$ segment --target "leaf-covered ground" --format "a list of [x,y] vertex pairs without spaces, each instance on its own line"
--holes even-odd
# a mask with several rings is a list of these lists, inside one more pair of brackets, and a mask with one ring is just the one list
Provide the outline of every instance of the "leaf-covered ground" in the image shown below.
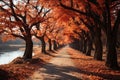
[[[73,61],[75,65],[79,70],[80,75],[83,80],[120,80],[120,70],[113,70],[109,69],[104,65],[104,61],[97,61],[93,59],[93,57],[86,56],[78,51],[70,48],[66,48],[68,53],[70,54],[71,58]],[[9,64],[4,65],[0,65],[0,80],[26,80],[26,78],[27,78],[34,74],[33,73],[45,64],[49,62],[54,56],[46,55],[47,54],[42,54],[41,55],[40,50],[39,48],[35,48],[34,51],[35,55],[32,60],[23,61],[23,59],[19,58],[16,59]],[[54,54],[53,52],[49,52],[50,55]]]
[[68,51],[71,56],[71,58],[74,62],[77,68],[78,67],[79,68],[81,76],[82,76],[83,80],[85,79],[86,80],[120,80],[120,70],[114,70],[108,69],[105,65],[104,61],[97,61],[93,59],[93,57],[86,56],[78,51],[70,48],[69,47]]
[[4,65],[0,65],[0,80],[26,80],[26,78],[27,78],[33,74],[34,72],[35,71],[48,61],[52,58],[52,56],[48,56],[50,55],[40,53],[39,48],[36,48],[34,53],[38,54],[32,58],[34,59],[25,61],[21,58],[17,58],[15,59],[9,64]]

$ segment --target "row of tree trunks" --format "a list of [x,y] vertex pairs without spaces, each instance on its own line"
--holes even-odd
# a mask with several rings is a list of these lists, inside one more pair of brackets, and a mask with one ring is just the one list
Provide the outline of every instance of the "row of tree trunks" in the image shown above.
[[[55,50],[59,49],[57,48],[59,47],[62,45],[59,46],[55,40],[52,41],[50,38],[48,41],[48,47],[49,51],[52,51],[52,49]],[[46,44],[44,38],[45,37],[41,37],[39,38],[42,44],[41,49],[41,51],[42,53],[46,53]],[[53,43],[53,44],[52,45],[52,43]]]
[[94,43],[95,51],[94,55],[94,59],[97,60],[102,60],[103,51],[103,47],[101,39],[101,28],[97,27],[99,28],[95,28],[95,30],[94,34],[93,34],[89,32],[90,33],[86,32],[83,32],[81,38],[80,36],[80,40],[74,40],[76,41],[69,46],[71,46],[76,49],[79,50],[88,56],[92,55],[91,54],[91,50],[93,49],[93,41]]
[[[89,0],[87,4],[89,5],[87,6],[86,7],[86,13],[80,9],[80,10],[76,8],[72,7],[71,8],[72,4],[70,7],[66,5],[63,4],[65,3],[60,2],[60,5],[64,8],[80,14],[80,16],[83,15],[88,17],[88,13],[89,14],[89,18],[92,18],[92,19],[94,22],[94,23],[90,20],[91,21],[87,21],[87,23],[92,22],[92,26],[93,24],[97,24],[97,26],[95,25],[95,29],[99,24],[99,27],[105,31],[107,40],[107,51],[106,62],[106,66],[110,68],[115,67],[119,66],[118,65],[117,60],[116,43],[116,36],[117,34],[113,32],[117,32],[118,28],[120,24],[120,12],[118,4],[119,6],[119,0],[103,0],[102,5],[100,1],[101,0]],[[94,58],[97,60],[102,60],[102,52],[103,52],[102,48],[102,44],[99,33],[99,30],[97,30],[98,32],[95,32],[95,34],[93,34],[94,38],[95,52]],[[95,7],[93,8],[92,9],[92,4],[90,3],[96,4],[93,6],[96,6],[96,10],[98,10],[98,14],[95,10],[94,12]],[[74,2],[74,0],[70,2],[73,4]],[[101,13],[102,11],[104,15],[101,15]],[[114,12],[116,13],[112,13],[112,11]],[[86,24],[85,25],[88,27]],[[99,13],[100,11],[100,15]],[[105,15],[104,13],[105,11]]]
[[[27,36],[25,40],[26,44],[25,51],[23,57],[25,60],[28,59],[32,59],[33,46],[33,42],[31,36],[28,36],[28,38]],[[52,42],[50,38],[48,42],[49,44],[49,51],[52,51],[52,47],[53,45],[53,50],[57,50],[58,48],[58,47],[57,43],[54,39],[53,44],[52,46]],[[42,44],[41,45],[41,51],[42,53],[46,53],[46,44],[44,38],[45,37],[41,37],[39,38]],[[61,48],[61,45],[60,46]]]

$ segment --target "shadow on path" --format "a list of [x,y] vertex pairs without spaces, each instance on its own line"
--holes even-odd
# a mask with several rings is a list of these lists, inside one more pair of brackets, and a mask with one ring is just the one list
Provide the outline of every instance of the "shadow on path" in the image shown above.
[[43,76],[41,77],[44,77],[44,80],[83,80],[79,78],[80,77],[75,76],[77,72],[78,74],[80,71],[74,67],[70,66],[61,66],[55,65],[51,63],[47,63],[44,67],[43,65],[43,69],[42,67],[38,72],[39,73]]
[[51,62],[47,63],[44,63],[42,67],[43,68],[41,68],[34,73],[29,80],[82,80],[79,71],[80,73],[79,69],[77,69],[70,58],[70,55],[67,53],[65,48],[62,49],[58,52],[56,54],[50,55],[55,57],[49,61]]

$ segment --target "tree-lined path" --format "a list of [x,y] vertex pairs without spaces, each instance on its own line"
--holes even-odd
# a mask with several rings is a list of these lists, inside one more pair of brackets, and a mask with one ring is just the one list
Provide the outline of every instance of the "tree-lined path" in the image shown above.
[[67,53],[66,48],[64,48],[57,52],[54,56],[56,56],[51,60],[50,61],[50,62],[46,64],[41,68],[36,71],[31,77],[31,78],[27,80],[80,80],[80,76],[79,71],[75,66],[71,59],[70,60],[70,55]]
[[[78,80],[81,78],[84,80],[88,80],[82,78],[86,77],[91,80],[120,80],[120,22],[120,0],[0,0],[0,41],[2,40],[4,42],[11,40],[14,40],[21,45],[24,44],[24,50],[22,57],[17,58],[8,64],[0,65],[0,80],[23,80],[27,78],[29,80]],[[10,53],[11,53],[12,49],[16,50],[16,45],[11,48],[10,44],[6,44],[4,48]],[[0,48],[0,53],[4,53],[2,45]],[[24,40],[21,44],[18,39]],[[66,45],[69,45],[69,49],[68,47],[62,48]],[[6,55],[5,56],[5,60],[7,60]],[[36,47],[37,44],[40,47]],[[19,45],[15,43],[17,46]],[[8,48],[10,49],[9,52]],[[55,51],[56,53],[52,52]],[[46,54],[49,53],[49,55]]]

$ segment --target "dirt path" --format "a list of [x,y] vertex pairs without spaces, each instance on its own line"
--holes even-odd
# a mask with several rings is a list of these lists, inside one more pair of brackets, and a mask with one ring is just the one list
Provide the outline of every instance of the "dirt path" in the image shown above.
[[55,57],[51,60],[50,61],[49,63],[45,65],[33,74],[30,79],[27,80],[81,80],[80,77],[79,70],[75,68],[74,64],[73,63],[70,58],[70,55],[66,52],[66,48],[61,49],[56,55],[55,53]]

